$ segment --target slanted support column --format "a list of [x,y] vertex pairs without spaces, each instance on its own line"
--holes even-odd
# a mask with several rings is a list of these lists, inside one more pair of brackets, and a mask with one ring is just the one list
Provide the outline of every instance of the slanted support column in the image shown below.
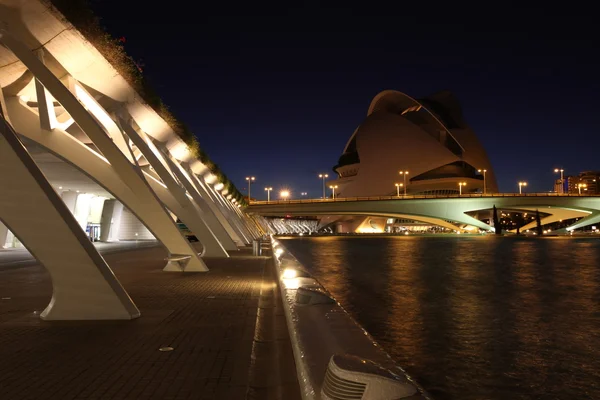
[[239,233],[220,212],[210,198],[208,198],[206,193],[193,177],[193,173],[188,169],[167,157],[167,159],[177,177],[184,185],[201,209],[211,227],[217,227],[213,230],[218,231],[221,236],[226,236],[232,240],[237,249],[237,245],[244,245]]
[[[185,271],[207,271],[208,269],[194,249],[183,236],[143,177],[141,171],[134,166],[127,155],[121,151],[117,144],[124,140],[119,131],[115,130],[114,121],[107,119],[104,111],[96,108],[97,102],[92,98],[86,97],[86,93],[80,85],[75,85],[75,90],[79,89],[79,95],[83,102],[87,102],[87,107],[96,111],[96,119],[90,115],[79,101],[44,64],[37,59],[26,46],[0,29],[0,42],[12,51],[65,109],[79,126],[94,143],[105,159],[99,158],[78,141],[79,149],[73,150],[73,138],[67,137],[65,145],[79,154],[67,151],[55,143],[68,135],[55,129],[51,132],[43,131],[44,135],[40,135],[39,122],[37,129],[38,133],[36,141],[67,159],[78,159],[73,164],[84,170],[117,197],[136,215],[165,246],[170,254],[191,256],[185,267]],[[23,134],[29,136],[27,129],[36,129],[30,126],[23,130],[17,126],[17,130]],[[7,102],[8,114],[13,114]],[[20,122],[15,117],[15,126]],[[107,125],[103,128],[99,122]],[[107,132],[115,136],[110,138]]]
[[112,194],[139,219],[164,246],[170,254],[184,254],[193,256],[185,267],[185,271],[208,271],[207,267],[192,246],[183,236],[177,227],[174,221],[153,193],[148,193],[145,197],[143,187],[137,194],[120,178],[114,167],[103,158],[67,133],[58,128],[50,132],[41,130],[36,114],[28,108],[20,104],[18,98],[8,98],[7,103],[8,111],[14,121],[14,126],[17,131],[81,170]]
[[[167,198],[160,196],[164,191],[156,187],[158,183],[146,173],[146,180],[172,212],[178,216],[194,234],[200,241],[204,248],[202,256],[211,257],[229,257],[223,243],[218,240],[215,234],[205,221],[200,218],[199,210],[197,210],[187,196],[185,189],[180,186],[171,173],[168,163],[160,153],[149,138],[142,132],[138,134],[128,123],[119,118],[119,124],[129,138],[142,153],[168,189]],[[237,250],[237,247],[229,237],[223,237],[222,239],[230,248],[230,250]]]
[[0,175],[0,218],[49,272],[52,278],[53,294],[49,305],[41,314],[41,319],[52,320],[84,320],[131,319],[139,317],[139,311],[108,266],[81,229],[68,209],[37,167],[12,129],[0,117],[0,171],[11,171]]
[[8,229],[0,220],[0,249],[4,248],[8,234]]
[[122,214],[123,212],[123,204],[114,199],[105,200],[103,207],[101,218],[101,233],[100,240],[105,242],[112,241],[118,241]]
[[210,199],[215,208],[220,212],[229,216],[229,220],[233,222],[238,228],[243,237],[246,245],[251,243],[252,236],[248,229],[244,226],[242,221],[234,214],[230,212],[226,206],[221,201],[218,195],[215,190],[213,190],[210,184],[202,182],[202,178],[197,178],[197,181],[204,190],[206,194],[208,199]]

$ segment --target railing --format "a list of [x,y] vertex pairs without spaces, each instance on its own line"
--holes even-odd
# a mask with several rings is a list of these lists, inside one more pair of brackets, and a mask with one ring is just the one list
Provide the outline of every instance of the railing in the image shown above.
[[470,194],[428,195],[411,195],[389,196],[348,197],[319,199],[291,200],[254,201],[250,202],[250,206],[257,205],[299,204],[322,203],[341,202],[366,201],[399,200],[426,199],[470,198],[505,197],[593,197],[600,198],[600,195],[561,193],[496,193],[492,194],[474,193]]

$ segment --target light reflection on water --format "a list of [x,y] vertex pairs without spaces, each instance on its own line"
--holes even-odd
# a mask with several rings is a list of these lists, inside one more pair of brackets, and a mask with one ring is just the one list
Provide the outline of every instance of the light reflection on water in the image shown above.
[[401,365],[438,399],[600,399],[600,239],[551,238],[533,239],[482,237],[332,237],[285,239],[284,244]]

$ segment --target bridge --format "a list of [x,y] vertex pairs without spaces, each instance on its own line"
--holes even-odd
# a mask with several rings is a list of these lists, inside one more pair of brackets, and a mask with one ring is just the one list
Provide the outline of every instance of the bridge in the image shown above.
[[[569,219],[578,218],[575,222],[560,232],[567,232],[600,222],[600,196],[588,195],[549,193],[535,193],[519,194],[508,193],[504,194],[473,194],[436,196],[432,195],[381,196],[371,197],[356,197],[328,199],[289,200],[267,201],[254,201],[246,209],[247,213],[266,216],[368,216],[411,219],[459,231],[468,231],[467,227],[475,227],[485,231],[494,231],[493,227],[473,216],[479,212],[488,212],[495,206],[500,210],[534,213],[538,210],[545,215],[541,220],[542,225]],[[523,231],[535,226],[534,220],[521,227]]]

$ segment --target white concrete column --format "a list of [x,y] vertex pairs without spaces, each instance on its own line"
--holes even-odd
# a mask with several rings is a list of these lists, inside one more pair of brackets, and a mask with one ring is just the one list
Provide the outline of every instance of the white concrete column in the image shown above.
[[8,229],[0,220],[0,249],[5,248],[7,238],[8,234]]
[[74,191],[68,190],[61,193],[61,197],[66,206],[70,212],[74,215],[77,201],[78,194]]
[[0,176],[0,218],[49,272],[52,278],[53,294],[50,303],[41,314],[41,319],[52,320],[88,320],[131,319],[139,317],[139,311],[103,259],[78,225],[73,216],[37,166],[14,131],[0,118],[0,171],[11,171]]
[[114,199],[111,199],[104,202],[101,219],[101,235],[100,240],[105,242],[118,241],[122,215],[123,211],[123,204]]
[[232,209],[228,208],[228,207],[221,195],[208,183],[204,183],[204,188],[205,186],[207,192],[212,199],[217,208],[221,210],[229,216],[229,220],[234,221],[239,227],[243,227],[245,239],[247,244],[251,243],[253,236],[252,232],[242,219],[239,218]]
[[[119,118],[119,125],[135,145],[142,153],[167,188],[170,195],[168,200],[161,198],[165,204],[169,203],[168,208],[178,216],[200,241],[204,248],[203,256],[214,257],[229,257],[227,250],[238,250],[235,244],[227,235],[219,235],[212,229],[219,227],[209,226],[207,222],[201,218],[199,211],[187,196],[186,190],[180,186],[172,174],[176,172],[169,166],[169,160],[164,158],[149,137],[142,132],[136,132],[129,123]],[[151,187],[156,186],[155,179],[145,174],[147,180]]]
[[[99,176],[105,173],[112,175],[108,181],[103,182],[104,187],[113,186],[108,190],[125,204],[141,219],[173,255],[191,255],[189,261],[185,267],[185,271],[207,271],[208,269],[195,250],[186,240],[143,178],[138,169],[132,165],[129,157],[116,146],[123,138],[116,135],[110,138],[98,120],[91,116],[79,101],[86,101],[85,93],[79,93],[80,99],[76,98],[61,82],[56,76],[37,59],[25,45],[3,31],[0,31],[0,42],[12,51],[66,110],[99,150],[105,159],[100,159],[105,171],[94,170],[90,175],[100,182]],[[46,142],[49,149],[57,136],[66,134],[55,129],[51,132],[44,131],[38,136],[37,143]],[[88,153],[80,150],[81,154],[72,157],[83,156],[83,160],[73,163],[81,169],[85,168],[92,151],[78,141],[76,142],[87,149]],[[65,153],[59,148],[52,151],[58,154]],[[106,127],[110,134],[114,130],[112,125]],[[92,102],[87,97],[88,107],[93,107]],[[27,131],[16,128],[22,134],[27,135]],[[35,130],[40,132],[39,123]],[[76,140],[69,135],[69,140]],[[115,176],[119,182],[114,182]],[[114,192],[120,192],[120,197]],[[8,114],[13,115],[10,109]],[[168,235],[166,231],[173,232]]]
[[92,194],[83,194],[79,193],[77,197],[77,201],[75,205],[75,209],[74,216],[77,221],[81,227],[84,231],[86,230],[91,208],[91,204]]
[[[109,192],[135,214],[138,218],[166,248],[170,254],[182,255],[191,255],[192,258],[184,270],[189,271],[204,271],[208,270],[195,249],[183,236],[172,218],[153,192],[148,188],[141,187],[138,192],[133,191],[121,178],[116,172],[114,167],[103,158],[67,133],[57,128],[50,132],[41,130],[35,112],[20,104],[18,98],[7,98],[8,113],[13,117],[15,130],[59,156],[66,161],[76,166]],[[145,182],[140,176],[140,181],[146,186]]]
[[236,226],[236,232],[238,233],[238,237],[242,240],[242,245],[250,243],[247,238],[245,233],[237,226],[235,219],[232,219],[231,216],[227,215],[224,211],[220,206],[218,202],[209,191],[210,187],[207,183],[203,182],[203,178],[195,175],[192,171],[188,170],[189,175],[191,179],[195,184],[195,186],[198,190],[203,199],[205,199],[206,203],[217,217],[222,221],[225,221]]

